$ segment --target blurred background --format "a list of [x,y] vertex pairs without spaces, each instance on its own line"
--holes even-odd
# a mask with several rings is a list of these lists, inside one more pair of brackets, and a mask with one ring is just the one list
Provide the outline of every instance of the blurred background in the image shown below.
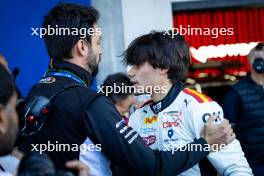
[[183,28],[187,29],[194,28],[218,28],[232,29],[232,35],[220,35],[218,30],[218,35],[184,35],[190,45],[192,54],[192,60],[190,68],[189,77],[186,81],[187,85],[196,89],[210,96],[222,105],[224,95],[229,91],[230,87],[247,74],[249,70],[246,56],[251,48],[255,46],[257,42],[264,40],[264,0],[206,0],[202,1],[180,0],[91,0],[54,0],[50,1],[42,0],[37,1],[33,0],[28,0],[24,1],[18,0],[1,0],[0,5],[0,52],[8,61],[10,70],[19,66],[20,73],[16,80],[17,84],[23,95],[26,95],[31,86],[39,80],[46,69],[49,62],[49,59],[42,39],[35,35],[31,35],[32,31],[31,28],[35,28],[40,27],[44,16],[48,11],[52,7],[59,2],[71,2],[93,6],[98,9],[101,14],[99,25],[102,29],[102,43],[103,51],[102,60],[99,69],[101,70],[95,80],[99,86],[107,75],[119,72],[126,72],[126,67],[120,63],[121,59],[120,55],[132,40],[142,34],[148,33],[152,30],[163,30],[166,28]]

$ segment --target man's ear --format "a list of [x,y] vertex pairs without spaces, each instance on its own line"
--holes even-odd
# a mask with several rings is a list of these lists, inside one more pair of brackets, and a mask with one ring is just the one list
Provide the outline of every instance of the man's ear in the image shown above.
[[89,47],[88,49],[88,44],[85,40],[79,39],[81,40],[78,40],[74,47],[74,50],[77,55],[82,57],[86,57],[86,56],[88,52]]
[[168,73],[168,69],[160,69],[160,75],[166,75]]
[[6,113],[4,109],[4,107],[1,103],[0,105],[0,136],[5,133],[6,133],[7,127],[7,117]]

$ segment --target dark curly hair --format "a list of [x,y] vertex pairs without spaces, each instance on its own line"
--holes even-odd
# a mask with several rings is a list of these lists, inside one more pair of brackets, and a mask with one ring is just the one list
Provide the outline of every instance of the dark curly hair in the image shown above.
[[[98,21],[99,17],[99,13],[96,9],[92,7],[88,7],[70,3],[60,3],[51,9],[45,17],[42,26],[42,28],[48,29],[48,27],[55,29],[58,28],[66,28],[71,29],[76,28],[79,30],[83,28],[87,29],[94,28],[94,24]],[[44,35],[43,38],[50,58],[56,59],[58,60],[72,58],[72,52],[71,54],[72,49],[78,40],[82,37],[81,34],[76,35]],[[87,32],[86,38],[88,43],[91,44],[91,36]]]
[[[107,77],[104,81],[102,85],[103,87],[104,92],[106,92],[106,87],[109,86],[114,87],[115,85],[120,87],[133,86],[133,85],[130,81],[126,74],[122,73],[114,73],[116,74],[108,75]],[[112,92],[109,94],[108,95],[113,101],[115,103],[119,101],[125,100],[129,95],[132,95],[132,92],[123,92],[121,91],[120,93],[116,93]]]
[[156,68],[168,69],[168,77],[172,83],[176,83],[177,81],[185,79],[188,71],[190,59],[190,55],[189,46],[185,40],[181,35],[175,35],[173,36],[171,31],[167,32],[158,32],[154,31],[148,34],[143,35],[135,39],[123,53],[123,62],[128,65],[135,65],[139,66],[147,62]]

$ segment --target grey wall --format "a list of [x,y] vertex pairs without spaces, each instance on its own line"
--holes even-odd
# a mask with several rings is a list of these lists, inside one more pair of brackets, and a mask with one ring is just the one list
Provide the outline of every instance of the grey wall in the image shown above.
[[172,28],[172,17],[171,0],[93,0],[92,5],[101,12],[101,17],[99,22],[99,26],[102,27],[102,42],[103,54],[101,63],[99,68],[100,70],[97,79],[98,85],[102,82],[108,74],[112,74],[118,72],[126,72],[126,69],[120,62],[122,58],[118,57],[129,44],[132,40],[141,35],[148,33],[152,30],[161,30],[165,28]]
[[101,17],[100,15],[99,25],[102,29],[102,49],[103,51],[102,60],[99,67],[99,73],[97,77],[97,83],[100,85],[107,75],[118,72],[125,72],[126,70],[124,66],[120,62],[122,58],[117,56],[121,55],[124,49],[124,44],[123,23],[121,5],[121,0],[95,0],[91,2],[95,8],[99,10]]

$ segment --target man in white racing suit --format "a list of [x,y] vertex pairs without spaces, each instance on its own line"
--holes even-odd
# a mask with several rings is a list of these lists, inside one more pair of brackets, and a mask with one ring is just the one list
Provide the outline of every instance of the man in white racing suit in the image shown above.
[[[202,129],[209,116],[213,114],[217,115],[216,124],[220,122],[223,118],[223,112],[221,107],[216,102],[205,96],[193,90],[187,88],[181,89],[183,87],[181,83],[178,85],[173,86],[167,96],[159,102],[149,102],[143,107],[139,109],[133,114],[130,116],[129,125],[137,131],[149,147],[153,149],[166,150],[172,150],[172,148],[179,148],[199,138]],[[233,142],[225,147],[220,151],[209,154],[208,158],[220,175],[252,175],[251,170],[241,148],[239,141],[235,139]],[[199,164],[196,164],[195,166],[182,173],[183,176],[198,175],[200,174]]]
[[[172,37],[171,35],[160,32],[154,32],[142,36],[134,40],[125,52],[124,59],[127,64],[132,66],[128,74],[137,91],[141,94],[140,90],[144,89],[144,93],[150,93],[152,100],[148,102],[135,112],[129,119],[129,125],[137,131],[147,145],[152,149],[156,149],[164,151],[178,149],[187,144],[199,138],[203,127],[206,122],[211,115],[215,115],[215,125],[219,124],[223,119],[223,112],[221,107],[214,101],[208,97],[191,89],[185,88],[181,81],[186,75],[190,57],[188,45],[181,35]],[[226,146],[222,147],[220,151],[210,153],[207,158],[220,175],[235,175],[239,176],[252,175],[252,171],[245,157],[240,145],[239,141],[235,139],[232,143]],[[180,174],[185,176],[202,175],[202,169],[198,163],[197,165]],[[197,146],[187,150],[196,150],[200,148]]]

